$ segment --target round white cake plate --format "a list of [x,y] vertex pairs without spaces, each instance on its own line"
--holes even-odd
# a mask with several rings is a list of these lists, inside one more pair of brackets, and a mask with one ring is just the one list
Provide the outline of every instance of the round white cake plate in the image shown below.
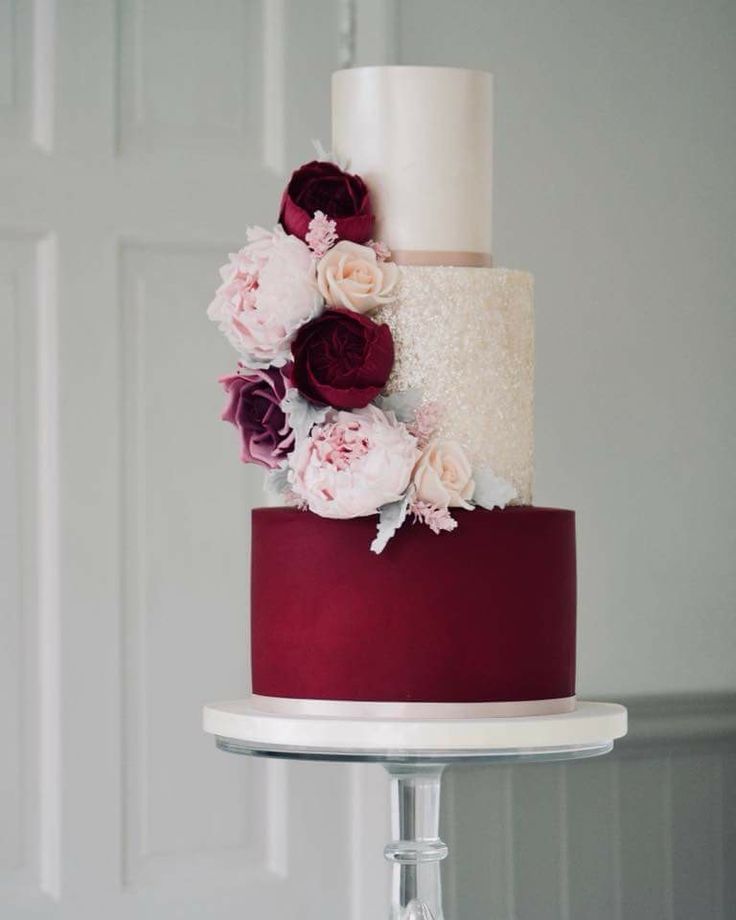
[[296,715],[288,717],[260,711],[250,699],[208,704],[204,709],[204,731],[216,736],[218,746],[234,753],[301,759],[388,762],[448,763],[462,761],[555,760],[588,757],[608,752],[616,739],[626,734],[627,716],[625,708],[616,704],[579,701],[574,711],[557,715],[454,720],[352,719]]
[[627,729],[627,712],[621,705],[579,701],[574,712],[555,715],[454,720],[355,719],[276,715],[260,711],[251,699],[210,704],[204,707],[204,731],[215,736],[218,747],[232,753],[291,759],[382,763],[390,775],[392,841],[385,846],[384,855],[393,866],[391,920],[444,920],[441,892],[440,862],[449,852],[439,836],[441,775],[445,766],[456,763],[532,762],[583,759],[607,753]]

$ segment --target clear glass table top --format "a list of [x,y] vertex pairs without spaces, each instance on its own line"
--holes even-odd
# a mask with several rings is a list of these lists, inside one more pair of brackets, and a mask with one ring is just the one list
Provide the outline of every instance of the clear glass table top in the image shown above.
[[583,759],[606,754],[613,749],[613,740],[587,744],[576,744],[541,747],[466,750],[458,749],[449,750],[431,749],[406,751],[397,748],[392,750],[347,748],[326,748],[259,743],[216,735],[216,745],[221,750],[236,754],[294,760],[333,762],[402,764],[438,764],[471,763],[477,764],[561,761]]

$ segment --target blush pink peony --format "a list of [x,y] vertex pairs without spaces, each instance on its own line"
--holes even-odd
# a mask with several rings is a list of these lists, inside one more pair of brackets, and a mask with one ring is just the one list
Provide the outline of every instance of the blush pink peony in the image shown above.
[[221,268],[220,273],[223,281],[208,309],[208,317],[216,323],[241,356],[244,364],[253,369],[284,365],[289,359],[291,341],[301,325],[318,315],[322,306],[322,300],[316,285],[314,261],[310,250],[302,240],[288,235],[279,227],[272,232],[256,227],[247,230],[248,243],[238,252],[230,255],[230,262]]
[[323,423],[314,427],[309,436],[300,442],[290,457],[289,483],[294,494],[305,503],[312,512],[327,518],[352,518],[374,514],[383,505],[398,501],[406,490],[419,455],[415,439],[391,412],[385,413],[373,405],[352,411],[330,410]]

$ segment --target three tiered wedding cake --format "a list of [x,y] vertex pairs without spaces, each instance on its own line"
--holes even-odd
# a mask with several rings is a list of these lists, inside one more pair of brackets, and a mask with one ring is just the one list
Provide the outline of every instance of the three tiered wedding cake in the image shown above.
[[565,712],[575,708],[575,530],[573,512],[532,507],[533,441],[533,339],[532,276],[491,265],[492,77],[486,73],[449,68],[371,67],[340,71],[333,76],[333,158],[308,163],[294,173],[282,197],[279,225],[272,231],[251,227],[245,247],[231,256],[209,312],[241,355],[238,371],[222,380],[229,399],[223,416],[241,431],[241,459],[266,466],[269,489],[286,505],[253,511],[251,636],[252,688],[260,708],[271,712],[388,717],[453,718]]

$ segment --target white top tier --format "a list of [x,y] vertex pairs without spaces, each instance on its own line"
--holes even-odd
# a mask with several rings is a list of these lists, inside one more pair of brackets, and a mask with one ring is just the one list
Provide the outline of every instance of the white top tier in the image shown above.
[[388,245],[397,260],[408,264],[449,264],[472,265],[490,264],[492,185],[492,75],[485,72],[443,67],[377,66],[337,71],[332,78],[332,143],[334,155],[368,183],[377,220],[374,237]]

